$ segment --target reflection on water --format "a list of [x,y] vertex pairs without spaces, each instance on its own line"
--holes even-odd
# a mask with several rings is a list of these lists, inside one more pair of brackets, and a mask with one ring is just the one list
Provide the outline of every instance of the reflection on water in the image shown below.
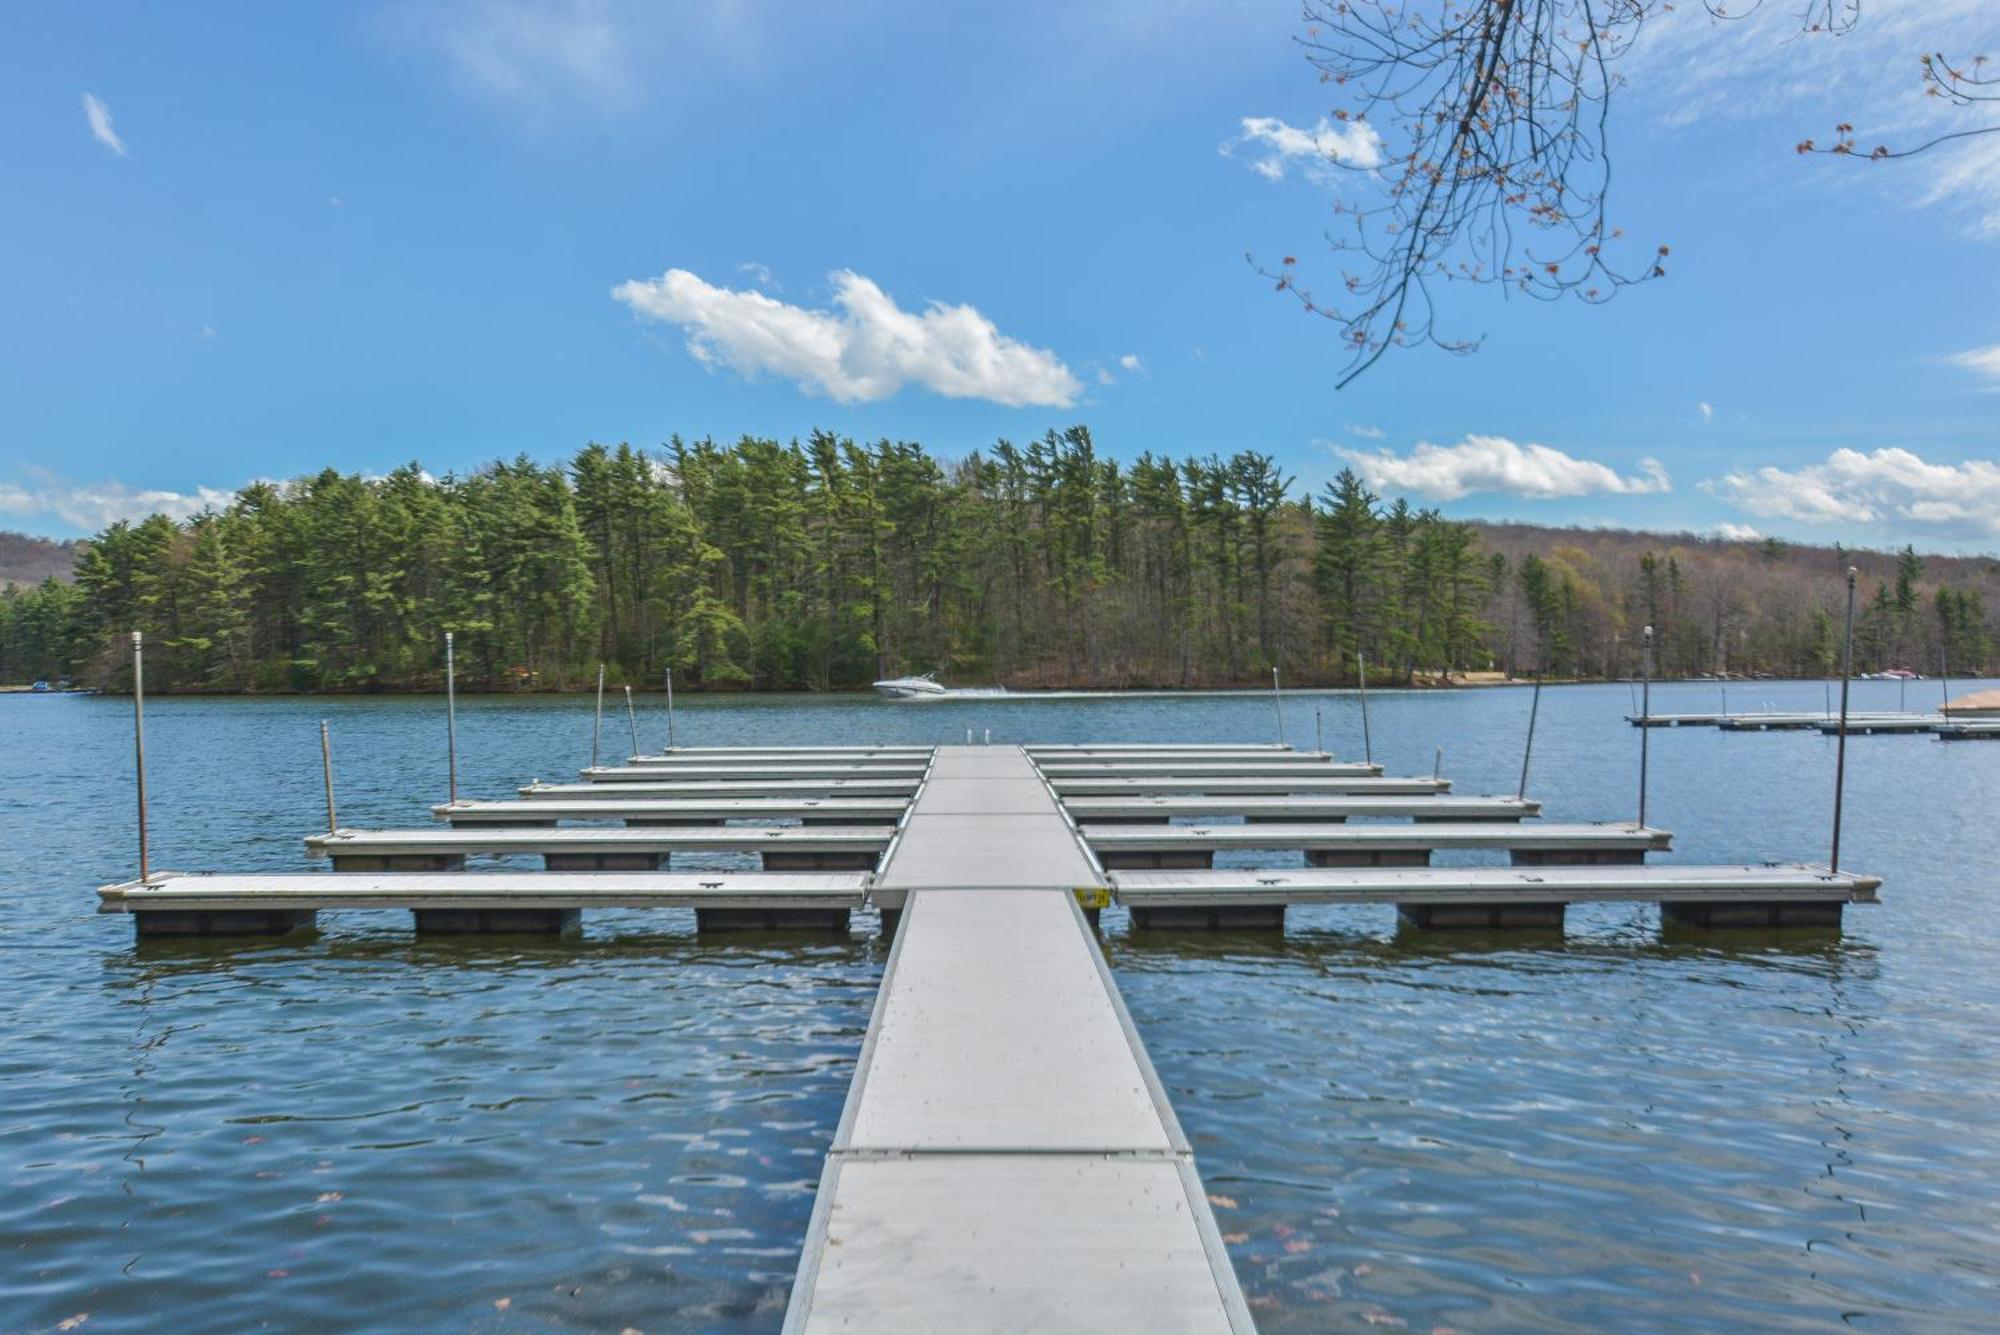
[[[124,919],[96,917],[91,887],[129,874],[129,717],[117,701],[4,698],[0,712],[0,1329],[43,1329],[87,1312],[90,1330],[228,1327],[775,1330],[882,965],[869,920],[849,939],[701,941],[681,914],[594,913],[582,941],[414,940],[404,913],[323,915],[323,933],[275,943],[133,943]],[[1137,934],[1108,912],[1106,952],[1201,1163],[1240,1275],[1267,1332],[1366,1324],[1431,1329],[1993,1328],[2000,1323],[2000,1136],[1988,1111],[2000,1084],[1991,813],[2000,794],[2000,750],[1886,736],[1854,742],[1845,864],[1887,875],[1882,907],[1851,909],[1846,934],[1663,933],[1650,907],[1581,908],[1563,938],[1399,936],[1389,909],[1303,909],[1283,937]],[[149,710],[157,865],[305,868],[298,837],[319,822],[317,718],[331,719],[346,822],[424,824],[445,777],[436,702],[168,700]],[[961,740],[968,726],[1002,739],[1263,740],[1273,724],[1268,696],[968,700],[914,709],[864,700],[693,701],[679,728],[696,745]],[[1653,737],[1652,813],[1693,860],[1824,857],[1831,744],[1817,735],[1680,732]],[[1512,791],[1527,703],[1521,691],[1372,697],[1376,753],[1399,772],[1429,772],[1436,743],[1460,792]],[[1556,819],[1629,819],[1637,785],[1625,690],[1545,692],[1533,787]],[[579,702],[475,700],[461,714],[461,786],[488,797],[587,760],[589,713]],[[1288,700],[1294,731],[1319,719],[1336,749],[1359,749],[1352,696]],[[1809,707],[1819,687],[1757,686],[1778,707]],[[1659,687],[1658,709],[1708,707],[1693,688]]]

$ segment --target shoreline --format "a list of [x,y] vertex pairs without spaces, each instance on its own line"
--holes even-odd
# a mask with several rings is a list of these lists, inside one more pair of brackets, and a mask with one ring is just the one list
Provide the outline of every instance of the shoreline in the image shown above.
[[[956,686],[947,694],[926,699],[954,701],[1136,695],[1268,697],[1273,689],[1267,685],[1170,686],[1133,684],[1125,685]],[[257,691],[148,689],[151,698],[342,699],[437,697],[446,693],[442,685],[428,688]],[[748,699],[802,696],[832,698],[878,698],[872,687],[806,688],[691,687],[677,684],[674,694],[681,699],[714,698]],[[1379,692],[1417,693],[1533,687],[1535,678],[1480,674],[1477,679],[1370,683],[1367,689]],[[485,689],[459,684],[455,692],[462,697],[536,699],[592,696],[596,686]],[[1758,686],[1840,681],[1836,676],[1758,678],[1654,677],[1652,686]],[[111,686],[37,692],[28,685],[0,684],[0,695],[127,696],[130,692]],[[1583,677],[1543,678],[1539,684],[1550,688],[1596,685],[1641,685],[1639,677]],[[1361,693],[1356,683],[1309,683],[1281,685],[1282,695]],[[632,685],[636,697],[665,697],[665,687]],[[607,689],[624,690],[625,683],[607,683]],[[1939,679],[1919,678],[1926,686]]]

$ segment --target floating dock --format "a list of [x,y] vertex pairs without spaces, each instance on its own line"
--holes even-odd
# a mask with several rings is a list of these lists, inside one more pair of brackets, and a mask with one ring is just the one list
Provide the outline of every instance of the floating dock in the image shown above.
[[717,781],[662,777],[662,771],[633,768],[595,771],[596,782],[568,783],[532,783],[517,790],[527,800],[566,800],[578,798],[695,799],[866,796],[912,797],[921,783],[921,775],[855,778]]
[[[1839,718],[1824,711],[1804,712],[1679,713],[1625,716],[1632,726],[1648,728],[1712,727],[1728,731],[1818,730],[1836,734],[1840,728]],[[1944,720],[1938,715],[1895,711],[1849,713],[1846,726],[1849,733],[1929,731]]]
[[[336,830],[305,841],[336,870],[248,875],[159,875],[100,890],[102,911],[130,915],[140,937],[276,935],[312,926],[329,909],[405,909],[420,933],[572,933],[588,909],[692,910],[698,931],[849,932],[852,912],[872,905],[893,942],[849,1094],[826,1160],[784,1327],[795,1335],[844,1330],[1249,1332],[1253,1324],[1183,1132],[1095,939],[1099,911],[1119,902],[1136,930],[1281,930],[1292,904],[1391,905],[1409,930],[1560,931],[1570,903],[1650,901],[1674,927],[1838,928],[1846,904],[1876,902],[1877,879],[1806,866],[1686,866],[1643,861],[1670,846],[1670,832],[1630,824],[1540,823],[1541,805],[1523,797],[1450,795],[1448,780],[1384,776],[1379,767],[1261,746],[1094,746],[699,750],[584,771],[585,782],[527,785],[516,800],[447,802],[430,810],[443,828]],[[1270,870],[1212,869],[1214,854],[1260,850],[1302,856],[1313,865]],[[682,854],[758,856],[761,870],[660,869]],[[1434,850],[1505,853],[1515,866],[1432,867]],[[543,869],[463,870],[473,858],[541,858]]]
[[612,797],[443,803],[432,807],[433,817],[454,826],[552,826],[565,821],[623,821],[627,826],[720,824],[732,821],[752,822],[797,821],[805,823],[897,824],[910,803],[899,797],[648,799],[623,794]]
[[1149,777],[1122,776],[1070,777],[1049,773],[1050,786],[1059,796],[1108,795],[1347,795],[1416,796],[1448,792],[1452,784],[1447,779],[1424,777],[1388,777],[1371,774],[1341,776],[1301,770],[1264,777],[1193,777],[1170,768]]
[[[1928,733],[1945,724],[1946,720],[1942,715],[1885,715],[1877,716],[1850,717],[1845,725],[1848,735],[1898,734]],[[1818,726],[1822,733],[1833,735],[1842,731],[1838,720],[1821,722]]]
[[1075,894],[1103,877],[1027,755],[1017,748],[943,748],[876,885],[897,895],[901,922],[817,1197],[784,1329],[795,1333],[859,1330],[983,1332],[1056,1330],[1249,1331],[1253,1326],[1184,1137],[1123,1005]]
[[1135,927],[1282,927],[1285,907],[1295,904],[1391,904],[1406,925],[1429,929],[1531,927],[1561,930],[1569,903],[1649,901],[1660,905],[1665,921],[1704,927],[1838,927],[1846,903],[1876,903],[1880,879],[1806,866],[1667,866],[1499,868],[1428,868],[1421,870],[1116,871],[1108,873],[1119,901],[1130,909]]
[[1317,822],[1382,819],[1515,821],[1540,815],[1541,805],[1537,800],[1507,796],[1452,796],[1426,791],[1411,796],[1358,794],[1314,795],[1211,794],[1188,796],[1067,796],[1063,803],[1074,819],[1102,824],[1115,821],[1158,822],[1187,818],[1242,817],[1246,822],[1311,820]]
[[418,932],[559,934],[577,930],[582,909],[693,909],[703,930],[784,925],[847,928],[850,911],[866,902],[866,877],[864,873],[759,875],[494,872],[488,873],[270,873],[245,875],[160,873],[148,880],[107,887],[100,892],[102,911],[130,913],[139,936],[273,935],[311,926],[318,911],[381,908],[410,910]]
[[1257,823],[1202,825],[1084,825],[1082,833],[1107,868],[1208,866],[1217,851],[1303,851],[1309,864],[1317,866],[1427,865],[1436,850],[1502,850],[1518,865],[1638,863],[1648,851],[1666,851],[1672,844],[1668,831],[1623,824],[1524,824],[1517,822],[1479,821],[1465,823]]
[[871,870],[894,834],[892,826],[739,826],[703,825],[690,827],[630,828],[540,828],[496,827],[390,830],[345,829],[304,839],[309,853],[331,858],[335,871],[447,871],[462,868],[467,855],[544,857],[548,870],[658,870],[671,856],[695,853],[745,853],[759,855],[766,870],[852,868]]

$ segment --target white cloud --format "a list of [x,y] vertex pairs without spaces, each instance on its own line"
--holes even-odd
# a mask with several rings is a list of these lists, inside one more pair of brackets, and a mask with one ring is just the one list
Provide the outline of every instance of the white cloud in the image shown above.
[[1383,429],[1372,425],[1347,423],[1345,429],[1352,435],[1371,440],[1378,440],[1384,438],[1386,433]]
[[1866,453],[1844,448],[1833,451],[1824,461],[1789,470],[1769,466],[1703,481],[1701,487],[1749,514],[1814,523],[1902,523],[1968,534],[2000,536],[2000,463],[1977,459],[1958,464],[1933,464],[1902,448],[1885,448]]
[[761,286],[775,290],[782,290],[769,267],[761,262],[747,261],[737,266],[738,272],[744,273]]
[[1704,423],[1712,422],[1714,415],[1714,409],[1707,401],[1697,403],[1698,410]]
[[1411,492],[1441,500],[1453,500],[1475,492],[1498,492],[1539,499],[1580,496],[1597,493],[1635,495],[1670,491],[1672,485],[1661,463],[1648,457],[1639,461],[1641,476],[1624,476],[1602,463],[1572,456],[1553,447],[1532,443],[1523,445],[1499,436],[1471,435],[1452,447],[1420,442],[1405,456],[1389,450],[1366,451],[1339,446],[1334,452],[1357,469],[1372,487]]
[[630,115],[669,94],[719,73],[738,73],[760,66],[777,44],[776,18],[760,7],[731,0],[696,3],[691,0],[397,0],[378,9],[378,24],[390,41],[441,68],[443,82],[471,98],[503,108],[537,124],[577,107],[606,116]]
[[25,483],[0,483],[0,513],[27,519],[52,517],[79,529],[95,532],[119,520],[137,520],[159,512],[180,521],[207,509],[224,509],[234,500],[234,492],[203,486],[190,493],[166,490],[135,488],[114,479],[86,484],[75,484],[40,470],[30,470]]
[[470,91],[506,101],[534,104],[575,99],[603,106],[629,105],[640,87],[636,45],[625,30],[621,8],[607,0],[553,0],[552,4],[525,0],[444,0],[392,11],[408,35],[441,55],[454,82]]
[[1100,367],[1095,372],[1096,382],[1102,386],[1108,386],[1116,383],[1115,379],[1107,369]]
[[82,95],[82,106],[93,137],[99,142],[121,157],[127,155],[127,148],[115,129],[111,113],[107,105],[94,94],[86,91]]
[[1371,169],[1382,164],[1382,140],[1373,127],[1360,120],[1337,124],[1323,116],[1311,130],[1294,127],[1275,117],[1243,117],[1240,135],[1220,146],[1223,156],[1242,156],[1253,170],[1272,181],[1283,180],[1289,167],[1298,167],[1307,178],[1322,182],[1331,180],[1341,167]]
[[1142,358],[1136,354],[1126,354],[1119,359],[1119,365],[1129,373],[1142,374],[1146,371]]
[[2000,343],[1953,354],[1947,358],[1950,363],[1991,379],[2000,380]]
[[1733,541],[1761,541],[1765,535],[1752,526],[1730,522],[1724,522],[1716,526],[1715,533],[1721,539]]
[[887,398],[911,383],[948,397],[980,399],[1009,406],[1072,406],[1083,389],[1080,381],[1055,354],[1005,336],[973,306],[932,302],[921,312],[904,311],[873,281],[845,269],[831,275],[834,310],[807,309],[754,291],[717,288],[687,270],[670,269],[657,279],[622,282],[610,294],[642,317],[683,327],[689,353],[706,366],[725,365],[747,377],[767,371],[846,404]]

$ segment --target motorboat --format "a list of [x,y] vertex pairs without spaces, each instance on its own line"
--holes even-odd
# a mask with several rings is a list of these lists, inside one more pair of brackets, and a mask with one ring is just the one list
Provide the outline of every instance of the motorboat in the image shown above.
[[909,699],[942,696],[948,694],[948,689],[937,681],[933,672],[880,680],[873,683],[874,689],[887,698],[898,699]]

